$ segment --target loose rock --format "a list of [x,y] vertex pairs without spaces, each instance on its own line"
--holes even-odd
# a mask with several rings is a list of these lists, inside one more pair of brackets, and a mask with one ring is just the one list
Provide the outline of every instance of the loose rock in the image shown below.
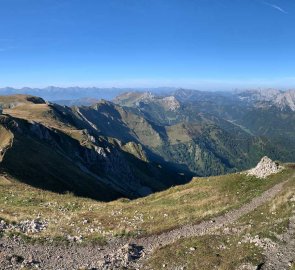
[[257,165],[256,167],[247,171],[247,175],[254,176],[258,178],[265,178],[272,174],[278,173],[284,169],[284,167],[279,165],[278,163],[273,161],[269,158],[266,156],[265,155]]

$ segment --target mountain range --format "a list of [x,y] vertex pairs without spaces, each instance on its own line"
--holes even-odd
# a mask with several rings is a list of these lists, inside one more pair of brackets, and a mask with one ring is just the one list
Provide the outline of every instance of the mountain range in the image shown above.
[[[0,104],[3,108],[3,112],[0,116],[0,168],[3,173],[10,175],[19,180],[37,187],[58,192],[68,192],[101,200],[110,200],[121,197],[136,198],[165,189],[171,186],[188,182],[194,175],[201,176],[215,175],[244,170],[254,166],[265,154],[273,159],[288,162],[294,161],[295,139],[294,109],[295,91],[265,90],[255,90],[224,92],[206,92],[194,90],[164,88],[157,91],[122,91],[125,89],[100,90],[103,100],[97,95],[83,96],[82,92],[78,98],[70,99],[68,93],[79,93],[77,89],[64,89],[66,96],[62,90],[60,96],[56,96],[57,88],[48,88],[45,92],[39,91],[40,98],[27,94],[5,95],[15,93],[13,89],[1,90]],[[34,93],[38,90],[26,89],[16,91]],[[44,101],[49,94],[54,101]]]

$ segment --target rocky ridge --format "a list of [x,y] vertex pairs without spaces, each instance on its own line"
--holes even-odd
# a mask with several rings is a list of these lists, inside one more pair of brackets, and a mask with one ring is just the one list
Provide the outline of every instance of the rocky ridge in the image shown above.
[[258,89],[253,90],[249,90],[238,92],[238,97],[239,95],[240,100],[242,100],[250,102],[260,102],[268,104],[271,106],[275,106],[281,110],[290,109],[291,111],[295,111],[295,93],[294,89],[289,90],[287,91],[283,91],[276,89]]

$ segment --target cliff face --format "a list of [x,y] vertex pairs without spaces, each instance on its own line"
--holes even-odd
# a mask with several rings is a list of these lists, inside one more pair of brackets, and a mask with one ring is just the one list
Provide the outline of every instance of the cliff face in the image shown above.
[[[13,134],[8,130],[2,126],[0,124],[0,163],[1,163],[4,157],[7,150],[12,146],[13,142]],[[3,120],[3,118],[1,115],[0,117],[0,122],[4,121]]]

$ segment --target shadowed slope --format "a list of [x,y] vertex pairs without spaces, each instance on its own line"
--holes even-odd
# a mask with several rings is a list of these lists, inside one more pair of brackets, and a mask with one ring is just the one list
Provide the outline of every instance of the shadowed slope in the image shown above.
[[124,142],[104,136],[90,125],[83,117],[69,108],[50,104],[21,103],[13,107],[8,106],[1,118],[1,133],[3,137],[10,133],[13,134],[14,139],[12,144],[6,153],[0,165],[2,170],[19,180],[41,188],[59,192],[71,191],[75,194],[103,200],[109,200],[120,197],[134,198],[147,195],[152,192],[162,190],[172,185],[184,182],[185,177],[149,161],[141,145],[134,142]]

